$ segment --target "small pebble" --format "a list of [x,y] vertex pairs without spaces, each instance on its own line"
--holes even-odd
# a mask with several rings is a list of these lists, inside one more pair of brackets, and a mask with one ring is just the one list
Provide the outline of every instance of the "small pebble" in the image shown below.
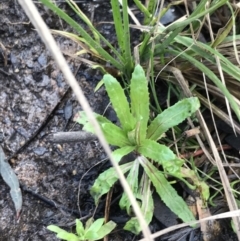
[[45,155],[43,154],[48,150],[44,147],[40,147],[42,146],[35,148],[34,147],[33,152],[39,156]]

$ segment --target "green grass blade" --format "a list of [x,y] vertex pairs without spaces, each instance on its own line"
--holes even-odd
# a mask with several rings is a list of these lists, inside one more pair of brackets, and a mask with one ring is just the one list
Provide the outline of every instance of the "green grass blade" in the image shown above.
[[[134,2],[139,9],[144,15],[145,19],[146,17],[150,19],[151,19],[152,15],[149,11],[148,8],[147,8],[141,3],[142,2],[138,0],[134,0]],[[146,23],[144,20],[144,25]]]
[[234,26],[234,20],[235,18],[234,13],[231,18],[230,18],[225,26],[223,31],[221,31],[221,34],[218,34],[211,46],[214,47],[212,48],[219,46],[217,45],[221,44],[224,39],[228,36],[229,36],[229,34],[232,30],[233,24]]
[[99,42],[100,42],[100,40],[99,35],[97,30],[96,32],[96,28],[93,25],[89,18],[84,14],[73,0],[67,0],[68,5],[72,8],[75,13],[85,22],[92,32],[96,41]]
[[[223,84],[221,81],[212,71],[199,61],[187,54],[183,52],[181,53],[181,57],[187,60],[195,66],[205,74],[209,79],[213,81],[215,85],[219,88],[226,97],[228,100],[230,104],[238,119],[240,120],[240,111],[238,106],[233,97],[228,90]],[[169,49],[168,51],[173,54],[178,55],[179,53],[180,52],[172,49]]]
[[174,105],[168,108],[161,113],[153,120],[148,128],[147,133],[147,138],[153,140],[157,141],[166,131],[184,121],[186,118],[191,116],[200,106],[199,100],[195,97],[191,97],[191,98],[184,99],[178,102]]
[[177,22],[171,25],[165,29],[166,32],[170,32],[178,28],[186,27],[189,24],[200,19],[209,13],[211,14],[213,12],[217,9],[224,5],[228,0],[219,0],[214,2],[216,3],[212,3],[210,7],[208,9],[202,11],[202,7],[204,6],[204,10],[205,8],[205,6],[204,5],[209,1],[205,0],[201,0],[203,1],[200,1],[199,6],[198,4],[199,9],[194,11],[187,19],[181,22]]
[[123,34],[122,38],[124,39],[123,46],[124,44],[124,49],[122,54],[124,57],[125,68],[126,70],[127,76],[129,76],[129,78],[131,74],[133,69],[133,60],[131,50],[130,30],[129,22],[128,9],[127,11],[128,5],[128,1],[126,0],[122,0],[123,21]]
[[56,5],[52,3],[48,0],[40,0],[42,3],[54,12],[61,18],[65,21],[72,27],[85,39],[89,46],[91,48],[95,49],[99,54],[102,57],[107,61],[108,61],[114,66],[119,69],[119,70],[124,71],[124,66],[119,62],[121,61],[117,60],[106,51],[102,48],[102,46],[89,35],[79,24],[70,17],[63,11],[56,6]]
[[124,40],[123,36],[123,21],[122,19],[120,6],[119,2],[115,0],[111,0],[111,4],[113,15],[114,24],[117,37],[118,44],[121,51],[122,53],[124,50],[124,43],[123,45]]
[[158,194],[162,200],[170,209],[172,211],[181,219],[185,222],[190,222],[195,220],[195,219],[192,213],[182,198],[178,195],[176,191],[169,183],[166,179],[164,175],[144,157],[140,156],[138,159],[140,163],[143,167],[148,176],[152,182]]
[[219,57],[223,71],[227,73],[234,78],[239,81],[240,81],[240,71],[239,67],[238,67],[233,64],[225,57],[218,51],[213,48],[207,44],[199,42],[196,42],[196,45],[195,42],[191,39],[187,37],[179,36],[175,39],[176,42],[181,44],[185,46],[185,47],[189,47],[193,52],[192,54],[190,53],[191,56],[194,57],[198,55],[214,64],[216,64],[216,60],[214,57],[214,55]]
[[[208,9],[205,10],[205,5],[207,1],[208,0],[204,0],[200,2],[196,10],[185,20],[181,22],[177,22],[173,24],[168,27],[159,27],[161,34],[161,43],[159,46],[160,49],[157,51],[161,52],[166,48],[174,41],[175,37],[179,35],[179,34],[185,27],[191,23],[194,23],[194,21],[199,20],[199,19],[207,14],[212,12],[220,7],[225,4],[227,0],[222,0],[213,5]],[[170,33],[170,35],[166,37],[167,33]]]
[[135,127],[136,122],[130,112],[130,109],[129,104],[122,88],[118,81],[112,76],[108,74],[103,76],[103,80],[109,97],[113,107],[118,117],[121,124],[123,130],[126,133],[134,129]]
[[149,116],[149,102],[148,83],[143,68],[139,65],[137,65],[132,75],[132,77],[130,87],[131,108],[131,112],[132,114],[139,126],[138,130],[138,134],[139,140],[138,138],[137,143],[140,144],[146,137],[146,133]]

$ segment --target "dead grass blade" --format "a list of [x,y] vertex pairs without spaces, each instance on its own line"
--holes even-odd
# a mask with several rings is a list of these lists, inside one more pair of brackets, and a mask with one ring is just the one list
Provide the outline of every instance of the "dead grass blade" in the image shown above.
[[[194,224],[199,224],[202,222],[204,222],[217,219],[233,218],[239,216],[240,214],[240,210],[234,210],[236,211],[231,211],[209,217],[201,219],[200,220],[187,223],[183,223],[178,225],[172,226],[170,227],[157,232],[151,235],[151,238],[156,238],[173,231],[175,230],[189,226],[196,225]],[[149,241],[145,238],[142,239],[138,241]]]
[[198,92],[194,90],[193,93],[195,95],[200,99],[201,103],[207,107],[208,109],[212,108],[213,113],[230,126],[234,125],[234,128],[239,135],[240,133],[240,124],[233,120],[232,122],[231,122],[228,115],[223,111],[211,102],[210,102],[202,95]]
[[[226,173],[222,162],[215,144],[210,133],[203,117],[200,111],[199,110],[197,114],[200,122],[200,124],[204,132],[207,139],[215,160],[216,161],[216,165],[218,169],[221,180],[230,211],[233,211],[238,210],[238,207],[233,193]],[[236,216],[232,218],[235,226],[237,235],[239,240],[240,240],[240,216]]]

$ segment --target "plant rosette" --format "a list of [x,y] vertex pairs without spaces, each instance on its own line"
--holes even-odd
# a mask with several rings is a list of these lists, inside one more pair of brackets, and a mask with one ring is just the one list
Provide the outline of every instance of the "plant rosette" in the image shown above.
[[[100,115],[95,113],[96,118],[108,143],[118,148],[112,154],[115,161],[118,162],[126,155],[132,152],[136,153],[136,159],[120,166],[123,173],[126,174],[129,184],[138,202],[148,224],[152,219],[154,206],[152,196],[151,185],[154,185],[156,191],[165,204],[181,219],[185,222],[196,220],[186,203],[167,180],[165,176],[172,176],[182,181],[192,189],[198,189],[205,202],[209,197],[209,188],[205,183],[198,179],[194,172],[190,169],[183,167],[185,161],[177,157],[169,147],[158,143],[158,140],[163,136],[166,131],[182,122],[193,114],[200,106],[198,98],[192,97],[181,100],[174,105],[168,108],[156,116],[154,120],[150,122],[149,117],[150,112],[149,105],[149,100],[148,83],[144,71],[140,65],[137,65],[132,74],[130,85],[130,105],[123,89],[117,80],[112,76],[108,74],[104,75],[103,80],[104,84],[112,105],[116,113],[120,123],[120,127],[114,124],[106,118]],[[97,204],[102,195],[106,194],[118,179],[114,168],[110,168],[101,174],[96,180],[90,191],[90,192]],[[87,118],[85,112],[81,111],[75,116],[75,121],[83,125],[83,130],[94,133],[94,130]],[[140,227],[136,217],[132,217],[126,224],[124,228],[136,234],[140,232]],[[121,208],[126,210],[129,215],[132,215],[131,203],[124,192],[119,203]],[[142,166],[144,171],[143,175],[139,178],[139,167]],[[157,169],[154,164],[162,165],[163,172]],[[191,180],[191,184],[185,179],[186,178]]]
[[63,240],[72,241],[85,241],[89,240],[90,241],[99,240],[103,238],[113,230],[116,226],[115,222],[109,221],[110,222],[104,224],[104,218],[97,219],[97,220],[93,222],[93,218],[90,218],[86,223],[85,228],[80,220],[76,219],[76,234],[68,232],[62,229],[55,225],[50,225],[46,228],[49,230],[56,233],[57,238],[59,238]]

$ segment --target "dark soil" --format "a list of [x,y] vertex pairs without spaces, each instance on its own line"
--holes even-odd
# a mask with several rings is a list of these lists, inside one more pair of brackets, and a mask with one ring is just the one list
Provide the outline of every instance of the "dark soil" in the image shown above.
[[[10,162],[22,185],[23,199],[23,206],[19,220],[16,219],[16,213],[7,186],[0,177],[0,240],[58,240],[53,233],[46,230],[46,226],[53,223],[63,226],[73,221],[78,217],[92,214],[94,209],[93,202],[89,195],[88,190],[98,173],[97,167],[84,178],[81,184],[80,205],[81,209],[81,216],[78,211],[78,192],[80,179],[87,170],[95,164],[105,158],[101,146],[95,141],[66,144],[61,144],[50,143],[46,137],[51,133],[66,130],[80,130],[80,126],[73,123],[72,118],[66,126],[67,119],[64,118],[64,109],[68,101],[73,108],[72,116],[78,112],[81,108],[63,78],[60,72],[31,24],[16,0],[1,3],[0,18],[1,23],[0,36],[0,118],[1,144],[7,157],[12,156],[21,146],[25,147],[18,154],[11,158]],[[94,94],[93,89],[100,80],[79,63],[69,58],[68,62],[95,112],[102,113],[108,104],[104,90]],[[39,9],[47,23],[53,28],[62,27],[62,22],[38,3]],[[57,41],[61,48],[69,53],[73,53],[77,50],[77,46],[65,39],[59,37]],[[46,198],[45,202],[39,199],[38,195]],[[26,142],[30,145],[24,146]],[[57,208],[49,204],[54,204]]]
[[[48,138],[49,134],[61,131],[74,131],[81,130],[81,127],[73,122],[73,117],[81,108],[72,92],[66,84],[62,75],[56,66],[49,53],[16,0],[11,0],[0,3],[0,19],[1,23],[0,34],[0,141],[7,157],[12,157],[9,161],[20,181],[23,195],[23,205],[21,214],[18,220],[15,209],[9,193],[9,188],[0,177],[0,241],[37,241],[41,240],[50,241],[58,240],[53,233],[45,228],[52,223],[71,231],[76,218],[84,217],[86,219],[92,216],[95,209],[94,203],[89,193],[89,189],[100,172],[110,164],[105,161],[96,166],[93,166],[106,158],[105,154],[97,141],[58,144],[50,142]],[[103,113],[108,104],[108,100],[104,88],[95,93],[93,89],[101,78],[99,74],[92,71],[82,64],[66,56],[68,63],[85,93],[91,106],[95,112]],[[114,203],[110,215],[110,219],[118,222],[118,228],[111,240],[133,240],[134,236],[130,233],[121,231],[122,225],[128,220],[128,216],[119,210],[117,202]],[[47,24],[53,29],[69,29],[62,21],[41,5],[37,4],[39,10]],[[155,212],[155,217],[150,227],[153,232],[167,226],[175,224],[176,216],[170,221],[169,211],[165,211],[165,220],[159,218],[159,212]],[[108,4],[94,4],[96,22],[109,20],[110,13]],[[56,39],[63,52],[74,53],[78,50],[78,46],[66,39],[58,37]],[[180,236],[184,236],[183,240],[202,240],[199,230],[186,229]],[[95,217],[104,217],[104,202],[98,206]],[[81,4],[82,9],[90,16],[93,8],[88,4]],[[117,121],[112,109],[108,109],[105,115],[113,121]],[[112,27],[103,26],[99,29],[112,36]],[[114,198],[120,195],[122,190],[119,184],[114,189]],[[179,236],[170,236],[158,240],[177,240]],[[159,204],[159,200],[155,199],[162,212],[164,207]],[[90,168],[92,168],[87,174],[83,176]],[[67,7],[62,3],[63,8]]]

